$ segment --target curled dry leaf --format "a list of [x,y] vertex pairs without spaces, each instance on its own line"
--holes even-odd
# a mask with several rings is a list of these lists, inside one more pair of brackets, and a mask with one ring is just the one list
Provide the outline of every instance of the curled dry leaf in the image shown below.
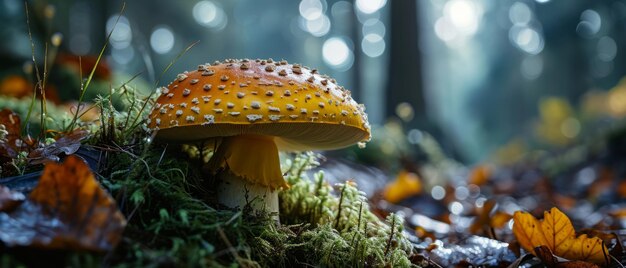
[[535,248],[541,246],[545,246],[553,252],[557,256],[571,260],[577,260],[590,262],[605,265],[609,263],[608,254],[608,250],[601,239],[595,237],[591,238],[586,235],[576,236],[574,228],[568,217],[557,208],[553,208],[549,211],[544,212],[544,218],[541,222],[526,212],[517,211],[514,215],[513,233],[522,247],[529,252],[532,252],[537,255]]
[[55,162],[60,160],[59,156],[63,153],[66,155],[70,155],[74,153],[79,149],[81,145],[81,141],[88,137],[89,133],[88,130],[76,129],[69,133],[61,135],[55,142],[50,144],[43,147],[38,148],[32,151],[28,156],[29,164],[33,165],[45,163],[51,161]]
[[0,241],[8,246],[29,246],[42,247],[48,249],[68,249],[102,251],[111,249],[119,242],[126,223],[125,219],[108,193],[100,187],[94,176],[82,159],[76,156],[69,156],[63,164],[50,163],[46,165],[38,185],[31,193],[25,202],[10,213],[0,213]]

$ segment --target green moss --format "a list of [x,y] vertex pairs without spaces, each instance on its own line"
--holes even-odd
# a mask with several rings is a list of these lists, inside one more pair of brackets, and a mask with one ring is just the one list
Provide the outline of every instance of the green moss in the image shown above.
[[286,178],[292,187],[280,193],[282,226],[277,226],[272,218],[263,212],[239,211],[216,209],[217,205],[209,196],[214,196],[211,182],[201,180],[200,165],[178,153],[178,149],[171,148],[163,154],[164,148],[151,147],[144,156],[138,157],[129,152],[115,152],[109,156],[109,174],[102,173],[102,183],[116,196],[125,214],[130,216],[124,240],[109,263],[115,266],[156,266],[172,263],[182,266],[232,266],[287,267],[304,264],[329,267],[343,267],[348,263],[352,266],[411,266],[407,256],[411,253],[411,244],[402,234],[403,225],[399,217],[391,216],[384,222],[371,213],[365,197],[351,182],[333,187],[324,181],[322,172],[317,173],[313,181],[305,177],[305,171],[316,165],[316,156],[310,153],[298,155],[286,165],[287,174]]

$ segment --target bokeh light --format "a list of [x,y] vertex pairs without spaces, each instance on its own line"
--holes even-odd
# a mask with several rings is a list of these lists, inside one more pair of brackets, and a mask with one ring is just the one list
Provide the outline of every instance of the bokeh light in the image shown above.
[[385,50],[385,42],[381,35],[371,33],[373,34],[364,35],[361,45],[364,54],[370,57],[377,57],[383,54]]
[[304,20],[305,30],[308,32],[312,35],[318,37],[324,36],[325,35],[329,32],[331,27],[331,23],[328,17],[324,14],[313,20]]
[[131,46],[127,46],[127,47],[120,49],[115,49],[111,51],[111,56],[113,60],[117,63],[121,65],[123,65],[127,64],[131,62],[135,56],[135,49]]
[[129,21],[126,17],[115,14],[108,18],[106,25],[106,29],[107,33],[111,33],[109,41],[112,47],[116,49],[123,49],[131,45],[132,37],[132,32],[131,27]]
[[532,12],[529,7],[525,3],[521,2],[516,2],[510,7],[509,12],[509,18],[512,23],[516,25],[526,25],[531,21],[532,17]]
[[165,26],[157,26],[150,36],[150,44],[152,48],[156,53],[161,54],[165,54],[171,51],[174,46],[175,40],[174,35],[172,31],[169,27]]
[[441,186],[437,185],[438,186],[434,186],[431,190],[431,196],[436,200],[441,200],[445,197],[446,193],[445,189]]
[[436,36],[450,46],[458,43],[453,41],[461,40],[472,37],[479,29],[482,18],[482,6],[477,2],[466,0],[452,0],[445,3],[443,7],[443,16],[437,19],[434,25],[434,29]]
[[580,16],[580,21],[576,28],[576,32],[580,35],[587,38],[591,38],[599,32],[601,28],[602,22],[601,17],[597,11],[591,9],[587,9],[582,12]]
[[515,45],[521,50],[527,53],[535,55],[541,52],[544,48],[544,40],[541,34],[535,29],[523,26],[512,26],[509,32],[509,38],[511,42]]
[[386,5],[387,0],[356,0],[356,6],[358,10],[359,11],[365,14],[369,14],[373,13],[377,11]]
[[543,58],[539,55],[529,55],[524,58],[521,63],[520,68],[521,73],[523,77],[529,80],[533,80],[537,78],[542,74],[544,65]]
[[603,61],[612,61],[615,57],[617,53],[617,45],[614,39],[608,36],[602,36],[598,41],[596,49],[598,54],[598,58]]
[[194,5],[192,10],[192,14],[197,23],[206,27],[216,30],[220,30],[224,28],[227,24],[228,18],[224,11],[220,6],[215,3],[211,1],[201,1]]
[[322,2],[318,0],[302,0],[299,5],[299,12],[302,17],[307,20],[315,20],[319,18],[323,15],[324,12]]
[[451,0],[445,4],[444,9],[444,16],[450,20],[452,26],[460,33],[466,35],[473,35],[477,30],[479,26],[481,14],[480,8],[477,3],[472,1],[466,0]]
[[324,62],[334,69],[341,70],[345,70],[350,68],[353,62],[353,53],[348,45],[345,40],[339,37],[333,37],[326,40],[323,45],[322,49],[322,53]]

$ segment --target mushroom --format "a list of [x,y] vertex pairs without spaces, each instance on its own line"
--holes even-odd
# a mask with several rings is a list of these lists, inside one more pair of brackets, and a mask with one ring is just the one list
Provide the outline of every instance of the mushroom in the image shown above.
[[241,208],[254,198],[264,200],[255,204],[256,209],[264,208],[270,212],[278,212],[278,189],[289,187],[281,173],[278,151],[328,150],[341,148],[370,139],[370,128],[364,106],[356,103],[351,97],[349,91],[337,85],[335,80],[300,65],[268,60],[227,60],[223,62],[200,65],[198,69],[181,74],[161,92],[148,119],[148,127],[155,132],[155,140],[160,141],[183,143],[202,141],[217,145],[207,168],[222,180],[218,188],[218,201],[227,207]]

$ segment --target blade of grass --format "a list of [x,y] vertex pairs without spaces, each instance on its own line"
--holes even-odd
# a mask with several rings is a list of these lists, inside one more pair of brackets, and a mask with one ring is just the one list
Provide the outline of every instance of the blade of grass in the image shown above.
[[[82,112],[80,114],[78,117],[79,118],[83,117],[85,114],[94,108],[98,106],[97,104],[94,104],[92,105]],[[143,73],[138,73],[132,77],[121,85],[122,88],[135,79],[140,75]],[[110,98],[112,93],[109,93],[110,94],[104,97],[106,98]],[[81,107],[77,106],[77,109],[80,110],[80,108]]]
[[[124,12],[126,3],[124,2],[121,9],[119,14],[117,17],[113,27],[108,34],[104,44],[88,77],[85,83],[84,87],[81,87],[81,92],[79,96],[78,103],[79,108],[84,98],[84,95],[88,88],[94,75],[98,65],[106,49],[113,32],[123,13]],[[75,124],[78,118],[78,109],[68,128],[66,131],[71,131]]]
[[[177,55],[166,67],[161,73],[159,77],[160,78],[155,81],[155,87],[157,87],[163,75],[184,55],[192,48],[197,44],[199,43],[199,41],[195,41],[195,42],[186,47],[185,49],[178,54]],[[150,100],[154,95],[156,91],[152,91],[152,92],[145,100],[141,108],[136,116],[133,121],[130,128],[126,128],[127,130],[130,129],[134,129],[137,125],[138,127],[138,121],[141,117],[141,115],[145,109]]]
[[37,86],[40,82],[41,80],[40,79],[39,70],[36,63],[35,54],[35,45],[32,36],[29,11],[28,3],[25,0],[25,9],[27,24],[29,38],[31,46],[31,54],[32,60],[36,73],[37,84],[34,86],[33,91],[33,95],[32,100],[25,120],[24,129],[21,131],[25,131],[27,127],[30,123],[30,119],[36,98],[36,96]]
[[46,127],[45,120],[47,113],[47,106],[46,101],[45,86],[47,81],[48,71],[48,45],[46,41],[45,46],[44,55],[43,80],[40,84],[40,90],[41,94],[40,105],[41,112],[40,119],[41,130],[40,131],[40,140],[45,139]]
[[155,87],[158,86],[159,83],[162,77],[174,64],[176,62],[193,47],[201,41],[198,40],[188,46],[175,57],[166,67],[161,73],[159,76],[159,77],[155,82]]

